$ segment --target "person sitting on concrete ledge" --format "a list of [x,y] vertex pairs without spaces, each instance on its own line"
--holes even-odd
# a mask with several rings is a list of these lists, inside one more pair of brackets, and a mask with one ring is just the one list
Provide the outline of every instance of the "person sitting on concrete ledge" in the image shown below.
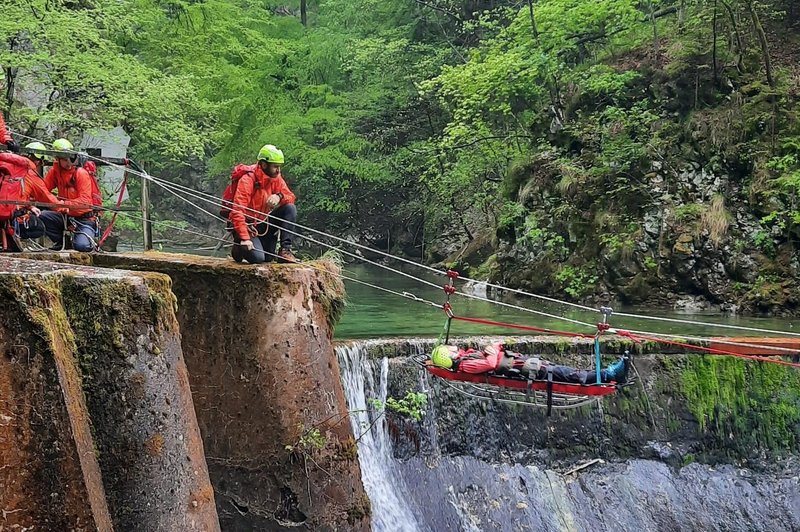
[[229,219],[233,231],[234,243],[231,256],[238,262],[244,260],[252,264],[272,261],[278,244],[278,232],[280,229],[280,248],[277,253],[279,261],[292,263],[299,262],[291,251],[297,213],[295,202],[296,198],[282,177],[281,170],[284,163],[284,153],[273,145],[264,145],[259,152],[256,164],[251,167],[246,167],[247,171],[238,179],[230,208]]
[[60,153],[54,157],[54,164],[43,180],[47,191],[57,190],[58,197],[67,207],[66,216],[57,211],[43,211],[40,216],[46,228],[46,235],[55,244],[49,249],[60,252],[70,240],[66,235],[71,234],[71,244],[75,251],[88,252],[94,249],[98,230],[97,215],[92,208],[93,196],[93,179],[87,171],[77,165],[78,157],[71,142],[66,139],[57,139],[52,146],[52,150]]
[[[489,344],[479,351],[471,348],[462,350],[453,345],[440,345],[435,347],[431,356],[432,363],[436,366],[461,372],[475,374],[493,372],[501,376],[520,376],[537,380],[547,380],[548,371],[552,373],[553,381],[580,384],[592,384],[597,382],[596,371],[576,368],[557,364],[537,357],[524,355],[506,350],[502,344]],[[621,384],[626,382],[629,365],[627,357],[623,356],[600,372],[601,383],[617,382]]]
[[[58,210],[61,202],[47,190],[37,170],[41,155],[31,150],[28,157],[6,152],[0,152],[0,203],[0,251],[22,252],[21,240],[39,238],[45,234],[45,225],[41,218],[42,211],[33,203],[46,204],[48,208]],[[44,149],[42,145],[35,143],[25,147],[29,149],[40,147]]]

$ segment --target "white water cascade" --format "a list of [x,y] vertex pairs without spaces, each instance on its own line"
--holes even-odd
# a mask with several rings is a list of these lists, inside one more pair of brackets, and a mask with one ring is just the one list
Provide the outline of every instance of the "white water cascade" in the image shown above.
[[[365,344],[360,343],[350,346],[340,346],[336,348],[345,393],[348,405],[353,432],[358,441],[358,454],[364,485],[372,504],[372,526],[374,532],[416,532],[428,529],[418,524],[407,502],[397,494],[407,493],[403,479],[396,470],[396,464],[392,457],[391,443],[388,439],[385,416],[371,412],[367,402],[367,397],[386,401],[389,365],[387,357],[374,362],[367,358]],[[379,382],[375,382],[375,365],[380,364]]]

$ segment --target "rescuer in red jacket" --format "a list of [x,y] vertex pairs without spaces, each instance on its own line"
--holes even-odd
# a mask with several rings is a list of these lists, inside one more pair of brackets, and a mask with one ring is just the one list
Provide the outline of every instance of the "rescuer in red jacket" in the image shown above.
[[[4,201],[19,201],[19,204],[0,204],[0,225],[3,232],[2,251],[22,251],[18,239],[35,239],[45,235],[45,226],[40,217],[41,213],[40,207],[59,209],[54,205],[60,201],[47,190],[39,173],[41,162],[44,156],[41,150],[47,149],[41,143],[36,142],[26,145],[27,157],[7,152],[0,152],[0,198]],[[50,205],[32,205],[33,202]]]
[[232,225],[234,240],[232,255],[237,262],[244,260],[250,263],[261,263],[272,260],[278,241],[278,232],[280,229],[280,248],[277,254],[284,262],[298,262],[292,252],[293,235],[297,213],[295,203],[296,198],[281,175],[281,168],[284,163],[284,153],[272,145],[264,145],[259,152],[257,164],[239,178],[233,198],[229,219]]
[[94,244],[97,234],[97,225],[96,214],[93,210],[92,177],[82,168],[76,166],[77,155],[72,144],[67,139],[57,139],[53,144],[53,151],[62,152],[62,155],[56,156],[54,163],[44,180],[44,184],[48,191],[56,188],[58,197],[67,208],[66,223],[62,214],[52,211],[43,211],[40,218],[45,222],[47,236],[56,244],[50,249],[62,250],[65,240],[65,229],[72,233],[72,248],[77,251],[90,251],[94,249]]

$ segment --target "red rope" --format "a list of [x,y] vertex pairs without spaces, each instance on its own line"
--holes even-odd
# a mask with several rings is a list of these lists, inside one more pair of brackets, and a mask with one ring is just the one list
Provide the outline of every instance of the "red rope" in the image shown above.
[[453,315],[452,318],[461,321],[485,325],[501,327],[550,334],[561,336],[593,339],[594,335],[555,330],[544,328],[512,324],[483,319],[466,317]]
[[729,356],[762,362],[771,363],[798,368],[800,368],[800,363],[795,363],[772,357],[772,358],[763,356],[749,355],[707,347],[655,337],[636,335],[624,330],[619,330],[616,335],[620,336],[627,337],[635,341],[645,340],[670,345],[672,345],[705,352],[714,355]]
[[[97,247],[99,249],[110,234],[113,228],[116,219],[119,211],[115,211],[109,224],[98,242]],[[127,165],[127,159],[126,162],[126,169],[124,173],[124,178],[122,184],[120,188],[120,192],[116,204],[116,208],[118,209],[122,202],[126,188],[128,178]]]
[[[796,368],[800,368],[800,363],[795,363],[779,359],[738,353],[701,346],[692,344],[655,337],[639,335],[623,330],[617,330],[616,335],[629,338],[635,342],[648,341],[691,349],[715,355],[736,357],[761,362],[777,364]],[[561,336],[593,339],[594,335],[555,330],[544,328],[506,323],[491,320],[458,316],[453,315],[452,319],[471,323],[550,334]]]

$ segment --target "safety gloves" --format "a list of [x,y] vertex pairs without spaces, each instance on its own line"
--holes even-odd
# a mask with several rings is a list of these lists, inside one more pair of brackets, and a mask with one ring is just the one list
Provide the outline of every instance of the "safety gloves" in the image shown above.
[[250,240],[243,240],[238,244],[247,250],[248,251],[252,251],[254,248],[253,242]]

